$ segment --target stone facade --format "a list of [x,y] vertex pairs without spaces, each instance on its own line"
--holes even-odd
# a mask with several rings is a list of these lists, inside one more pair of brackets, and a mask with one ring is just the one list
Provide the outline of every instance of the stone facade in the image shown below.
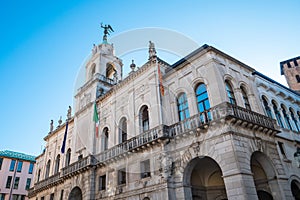
[[[75,115],[68,121],[67,142],[66,148],[71,150],[62,154],[59,150],[66,130],[65,123],[45,137],[47,144],[45,152],[37,158],[37,172],[35,184],[31,189],[29,195],[31,199],[127,199],[131,200],[164,199],[230,199],[234,200],[249,199],[299,199],[300,185],[300,173],[299,164],[294,156],[300,145],[299,129],[300,125],[300,100],[299,95],[230,56],[208,45],[204,45],[184,58],[171,65],[157,57],[154,44],[150,43],[148,61],[138,69],[132,66],[133,71],[126,78],[122,78],[122,61],[114,55],[113,46],[107,42],[94,47],[91,58],[86,64],[86,81],[75,96],[76,100]],[[94,119],[95,108],[99,114],[98,134]],[[278,121],[278,115],[282,116],[282,123]],[[61,161],[56,168],[58,157]],[[266,107],[265,100],[271,108]],[[47,167],[50,174],[46,176]],[[272,107],[273,103],[278,107]]]

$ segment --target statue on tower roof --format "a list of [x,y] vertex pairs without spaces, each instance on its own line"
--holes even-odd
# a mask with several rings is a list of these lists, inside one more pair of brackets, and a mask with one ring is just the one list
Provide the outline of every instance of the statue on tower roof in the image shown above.
[[155,58],[156,56],[156,52],[154,43],[151,41],[149,41],[149,61],[151,58]]
[[110,25],[108,24],[107,26],[107,24],[103,26],[102,22],[101,24],[101,28],[105,29],[104,30],[103,41],[103,43],[107,43],[107,35],[110,35],[111,32],[115,32],[114,31]]

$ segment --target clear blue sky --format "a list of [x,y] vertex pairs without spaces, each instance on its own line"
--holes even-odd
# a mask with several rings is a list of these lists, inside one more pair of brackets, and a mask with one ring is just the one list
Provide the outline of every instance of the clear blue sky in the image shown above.
[[[300,41],[299,14],[300,1],[296,0],[276,1],[272,0],[232,1],[215,0],[181,1],[176,0],[168,1],[113,1],[65,0],[61,1],[53,0],[36,1],[30,0],[12,0],[0,2],[0,11],[1,28],[0,35],[0,92],[0,150],[8,149],[36,155],[41,152],[41,147],[44,143],[43,138],[49,132],[49,119],[54,119],[56,125],[60,115],[65,119],[68,106],[73,104],[73,90],[75,78],[81,64],[91,50],[92,44],[101,42],[102,33],[100,29],[100,22],[108,23],[112,25],[115,31],[111,36],[136,28],[155,27],[177,31],[189,37],[201,45],[206,43],[215,47],[269,76],[280,83],[285,84],[284,78],[280,76],[279,62],[299,55]],[[145,38],[145,43],[149,42],[149,38]],[[125,62],[125,68],[130,64]]]

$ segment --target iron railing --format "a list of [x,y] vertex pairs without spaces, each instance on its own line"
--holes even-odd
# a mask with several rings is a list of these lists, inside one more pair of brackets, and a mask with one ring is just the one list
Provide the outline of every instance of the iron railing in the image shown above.
[[266,128],[276,130],[275,120],[263,115],[229,103],[223,103],[210,109],[195,115],[189,118],[171,125],[170,126],[160,125],[128,140],[98,154],[94,155],[90,155],[82,159],[77,161],[66,167],[62,168],[61,172],[56,174],[37,183],[33,187],[28,190],[29,196],[39,189],[44,188],[61,180],[65,177],[73,174],[82,169],[87,169],[87,167],[92,166],[106,162],[128,152],[130,152],[161,139],[170,138],[170,139],[182,134],[186,133],[199,128],[204,128],[214,121],[230,117]]

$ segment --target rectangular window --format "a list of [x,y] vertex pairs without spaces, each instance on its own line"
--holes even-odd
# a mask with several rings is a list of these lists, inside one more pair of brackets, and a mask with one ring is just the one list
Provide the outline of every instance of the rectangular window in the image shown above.
[[126,184],[126,169],[124,168],[119,170],[118,171],[118,183],[119,185],[124,184]]
[[286,158],[286,154],[284,148],[284,144],[282,142],[278,142],[279,148],[282,155]]
[[14,171],[16,160],[11,160],[10,169],[10,171]]
[[54,193],[53,193],[51,194],[50,195],[50,200],[54,200]]
[[30,163],[29,169],[28,173],[31,174],[33,173],[34,163]]
[[106,188],[106,175],[102,175],[104,176],[99,176],[99,190],[102,191],[100,190],[105,190]]
[[150,161],[149,159],[144,161],[143,161],[140,163],[141,177],[142,178],[150,177],[151,176],[150,169]]
[[5,200],[5,193],[1,193],[0,196],[0,200]]
[[12,200],[18,200],[22,197],[21,196],[17,194],[13,194],[12,196]]
[[25,200],[25,195],[21,195],[21,200]]
[[[1,171],[3,160],[3,158],[0,158],[0,169]],[[1,199],[0,198],[0,200],[1,200]]]
[[61,190],[60,199],[61,200],[63,200],[64,190]]
[[25,189],[28,190],[30,188],[31,182],[31,178],[27,178]]
[[12,188],[17,189],[18,189],[19,181],[20,181],[20,177],[16,177],[14,183],[14,187]]
[[10,188],[11,187],[12,177],[13,176],[9,176],[7,177],[6,188]]
[[17,172],[21,172],[22,170],[23,161],[19,161],[17,167]]

